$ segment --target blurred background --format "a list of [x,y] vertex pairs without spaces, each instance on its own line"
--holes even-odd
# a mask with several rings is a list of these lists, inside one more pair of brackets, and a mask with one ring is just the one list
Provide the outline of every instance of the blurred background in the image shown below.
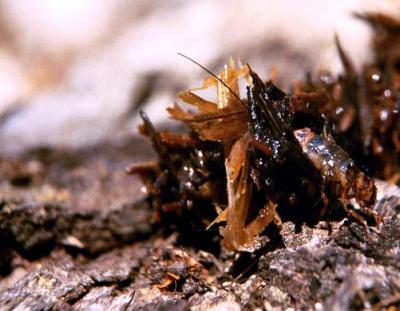
[[333,41],[334,32],[338,33],[343,45],[359,67],[368,59],[370,34],[367,26],[352,16],[352,12],[381,11],[397,15],[400,10],[400,1],[370,1],[366,0],[326,1],[317,0],[299,1],[294,0],[246,1],[209,1],[101,0],[0,0],[0,154],[14,154],[40,146],[77,148],[112,139],[121,133],[136,135],[136,127],[139,122],[137,109],[144,109],[157,124],[165,123],[167,119],[165,108],[176,100],[177,91],[198,85],[207,74],[177,54],[181,52],[195,59],[217,73],[231,56],[253,66],[263,78],[268,78],[273,68],[277,70],[281,86],[287,88],[296,79],[302,78],[307,71],[315,72],[324,68],[339,73],[341,69]]

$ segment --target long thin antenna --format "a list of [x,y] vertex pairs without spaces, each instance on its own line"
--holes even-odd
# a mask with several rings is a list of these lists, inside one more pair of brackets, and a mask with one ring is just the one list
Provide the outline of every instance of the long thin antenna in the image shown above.
[[211,71],[193,59],[181,53],[177,53],[178,55],[187,59],[205,71],[216,79],[227,88],[242,105],[246,108],[246,106],[242,101],[238,95],[227,85],[224,81]]
[[217,115],[203,118],[199,117],[195,119],[189,120],[186,122],[193,123],[198,123],[210,121],[224,118],[229,117],[246,113],[246,111],[240,110],[242,111],[238,111],[221,115]]

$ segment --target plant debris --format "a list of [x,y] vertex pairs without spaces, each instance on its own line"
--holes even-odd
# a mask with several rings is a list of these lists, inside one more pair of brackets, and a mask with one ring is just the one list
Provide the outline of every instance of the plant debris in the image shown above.
[[[167,132],[158,133],[145,113],[141,112],[143,122],[142,133],[149,136],[158,155],[158,161],[132,165],[128,171],[140,175],[146,187],[154,213],[153,221],[161,221],[176,213],[193,221],[202,229],[224,222],[220,230],[225,248],[239,250],[254,250],[257,245],[258,237],[271,223],[280,226],[282,219],[298,223],[315,223],[323,217],[348,216],[363,224],[368,232],[370,225],[379,225],[382,217],[372,210],[376,200],[376,188],[372,177],[399,182],[400,134],[399,120],[400,86],[400,51],[395,39],[400,30],[400,21],[379,14],[359,14],[358,17],[368,22],[375,29],[374,46],[374,61],[358,73],[336,36],[335,41],[345,72],[337,78],[328,73],[321,73],[315,80],[311,78],[298,82],[289,95],[270,81],[265,82],[248,66],[239,66],[231,59],[222,72],[205,79],[201,87],[180,93],[178,97],[197,111],[186,110],[177,104],[167,109],[171,117],[188,125],[190,132],[183,134]],[[195,92],[212,87],[216,89],[217,99],[214,103],[201,97]],[[239,79],[247,79],[247,98],[240,98]]]
[[[203,87],[217,89],[217,100],[202,99],[196,89],[181,93],[180,98],[195,109],[187,110],[183,104],[170,107],[171,114],[190,129],[185,132],[157,131],[145,113],[140,131],[149,137],[159,157],[147,162],[139,162],[150,158],[150,141],[139,136],[134,142],[128,130],[103,144],[76,150],[29,149],[20,157],[0,159],[0,310],[85,310],[89,309],[120,310],[279,310],[283,309],[304,310],[397,310],[400,306],[400,192],[394,175],[388,175],[386,182],[377,180],[383,171],[374,171],[372,164],[388,166],[396,172],[396,163],[386,163],[377,155],[367,155],[373,148],[352,149],[352,142],[364,143],[354,132],[361,120],[357,106],[343,100],[343,108],[353,112],[341,117],[330,110],[339,108],[334,102],[336,94],[317,77],[298,82],[292,90],[284,92],[271,81],[264,82],[247,66],[240,66],[231,61],[218,77],[207,78]],[[141,194],[138,178],[125,175],[123,170],[133,158],[137,161],[128,171],[142,176],[148,197]],[[379,15],[375,22],[378,37],[395,28],[396,21],[379,22]],[[344,87],[343,77],[332,79],[335,89]],[[242,81],[249,85],[247,96],[240,96]],[[337,40],[342,59],[349,65],[349,59]],[[370,138],[385,141],[374,129]],[[396,135],[396,122],[385,134]],[[391,112],[390,120],[396,120],[398,112]],[[377,103],[369,97],[373,112]],[[356,89],[365,90],[360,81]],[[397,154],[394,147],[386,152]],[[355,221],[341,220],[347,216]]]

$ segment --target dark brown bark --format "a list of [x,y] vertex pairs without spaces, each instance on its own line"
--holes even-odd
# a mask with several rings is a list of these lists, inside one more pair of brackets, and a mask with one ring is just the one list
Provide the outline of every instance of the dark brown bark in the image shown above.
[[[0,205],[1,272],[0,283],[0,309],[57,310],[87,310],[91,308],[107,310],[202,310],[215,306],[248,310],[256,308],[267,309],[291,307],[298,309],[315,309],[322,308],[338,310],[386,307],[399,304],[400,278],[400,197],[397,188],[379,184],[379,194],[383,196],[375,209],[383,215],[383,224],[378,233],[371,231],[367,233],[364,227],[355,222],[321,221],[315,227],[297,226],[290,222],[284,223],[280,235],[270,229],[263,247],[256,252],[236,254],[217,249],[213,254],[201,246],[215,243],[209,240],[198,243],[199,233],[178,230],[183,223],[179,219],[175,227],[162,230],[151,224],[151,208],[137,193],[139,186],[135,180],[124,175],[123,169],[132,159],[134,152],[128,148],[130,143],[115,145],[115,143],[76,153],[51,152],[31,153],[20,159],[21,170],[26,172],[28,163],[39,161],[41,169],[39,179],[32,175],[28,185],[10,185],[10,177],[13,172],[7,169],[4,160],[0,188],[2,199]],[[59,164],[68,158],[73,165]]]

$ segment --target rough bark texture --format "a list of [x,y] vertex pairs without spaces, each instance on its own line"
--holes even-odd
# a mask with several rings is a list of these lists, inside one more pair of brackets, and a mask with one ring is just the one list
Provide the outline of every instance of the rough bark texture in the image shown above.
[[202,238],[210,238],[214,234],[159,228],[151,223],[151,209],[139,193],[140,183],[124,174],[124,167],[133,160],[135,152],[126,139],[124,143],[111,143],[75,154],[62,151],[33,151],[18,160],[1,159],[0,204],[0,310],[37,310],[201,310],[215,308],[230,310],[252,310],[256,308],[271,310],[292,307],[298,309],[337,310],[398,307],[400,296],[400,196],[397,187],[379,183],[380,199],[375,209],[383,215],[384,222],[378,233],[374,231],[367,232],[363,226],[351,221],[321,221],[315,227],[297,226],[290,222],[284,223],[280,235],[273,230],[268,230],[268,239],[264,247],[253,253],[233,254],[217,248],[218,239],[197,241]]

